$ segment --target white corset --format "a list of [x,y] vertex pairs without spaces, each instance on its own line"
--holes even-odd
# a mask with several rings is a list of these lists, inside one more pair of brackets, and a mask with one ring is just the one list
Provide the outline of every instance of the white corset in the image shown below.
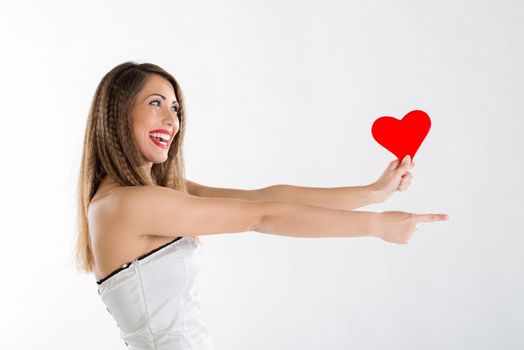
[[106,277],[97,282],[99,295],[120,329],[120,335],[130,350],[214,350],[213,345],[207,333],[207,327],[201,319],[197,284],[200,267],[202,260],[200,242],[196,242],[190,237],[177,237],[176,239],[138,258],[114,271]]

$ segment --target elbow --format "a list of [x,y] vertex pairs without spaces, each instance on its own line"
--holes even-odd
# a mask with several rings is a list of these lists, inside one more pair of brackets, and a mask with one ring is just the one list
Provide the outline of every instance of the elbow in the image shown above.
[[248,230],[254,232],[263,232],[263,225],[266,214],[265,209],[266,211],[266,206],[267,202],[251,202],[251,203],[253,207],[253,212],[252,219],[249,226]]
[[260,230],[261,224],[259,219],[257,218],[247,229],[246,231],[251,232],[261,232]]
[[250,228],[249,231],[261,233],[263,232],[263,224],[262,226],[263,221],[263,217],[256,217],[256,218]]

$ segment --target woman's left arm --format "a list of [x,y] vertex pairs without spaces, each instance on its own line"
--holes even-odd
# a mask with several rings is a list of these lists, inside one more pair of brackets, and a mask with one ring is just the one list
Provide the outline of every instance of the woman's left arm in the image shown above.
[[315,187],[305,187],[283,184],[279,184],[263,188],[258,190],[258,200],[265,201],[288,201],[334,209],[349,210],[372,204],[379,203],[381,198],[380,194],[376,192],[372,185],[340,187],[325,188]]
[[381,203],[390,197],[393,192],[398,191],[405,191],[408,187],[413,177],[409,170],[415,165],[407,155],[400,163],[398,159],[391,161],[377,181],[369,185],[326,188],[312,187],[305,187],[283,184],[275,185],[256,190],[258,200],[267,201],[271,200],[275,201],[289,201],[318,206],[335,209],[351,210],[368,205],[373,204]]
[[335,209],[350,210],[369,205],[384,202],[395,191],[405,191],[412,180],[412,175],[408,170],[414,165],[409,158],[400,164],[398,160],[391,161],[378,180],[369,185],[325,188],[317,187],[306,187],[284,184],[279,184],[253,190],[211,187],[202,185],[192,181],[186,180],[190,194],[205,197],[236,198],[254,201],[289,201]]

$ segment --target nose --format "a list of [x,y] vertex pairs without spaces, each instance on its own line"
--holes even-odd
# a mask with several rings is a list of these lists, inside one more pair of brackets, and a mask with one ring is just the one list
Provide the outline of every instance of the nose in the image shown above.
[[163,120],[165,123],[171,126],[173,126],[177,124],[178,122],[178,115],[176,112],[168,111],[164,113]]

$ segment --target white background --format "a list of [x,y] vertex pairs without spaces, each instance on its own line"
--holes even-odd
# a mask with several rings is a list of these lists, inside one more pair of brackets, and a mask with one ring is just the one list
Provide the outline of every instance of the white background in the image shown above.
[[298,238],[250,232],[202,237],[205,258],[200,277],[203,315],[217,350],[298,349],[524,349],[524,270],[522,210],[523,183],[524,7],[520,1],[276,1],[110,1],[10,2],[2,5],[0,20],[2,82],[1,87],[1,252],[0,337],[4,349],[126,349],[115,324],[99,297],[93,276],[76,272],[73,263],[76,182],[88,109],[96,86],[107,71],[124,61],[153,62],[175,75],[185,92],[188,110],[185,152],[187,178],[209,186],[254,189],[280,183],[318,187],[365,185],[375,180],[394,156],[374,141],[370,131],[373,120],[385,115],[401,118],[412,109],[424,109],[432,119],[432,129],[415,157],[414,180],[408,191],[395,194],[385,203],[360,209],[450,213],[450,221],[423,224],[409,245],[390,244],[375,238]]

